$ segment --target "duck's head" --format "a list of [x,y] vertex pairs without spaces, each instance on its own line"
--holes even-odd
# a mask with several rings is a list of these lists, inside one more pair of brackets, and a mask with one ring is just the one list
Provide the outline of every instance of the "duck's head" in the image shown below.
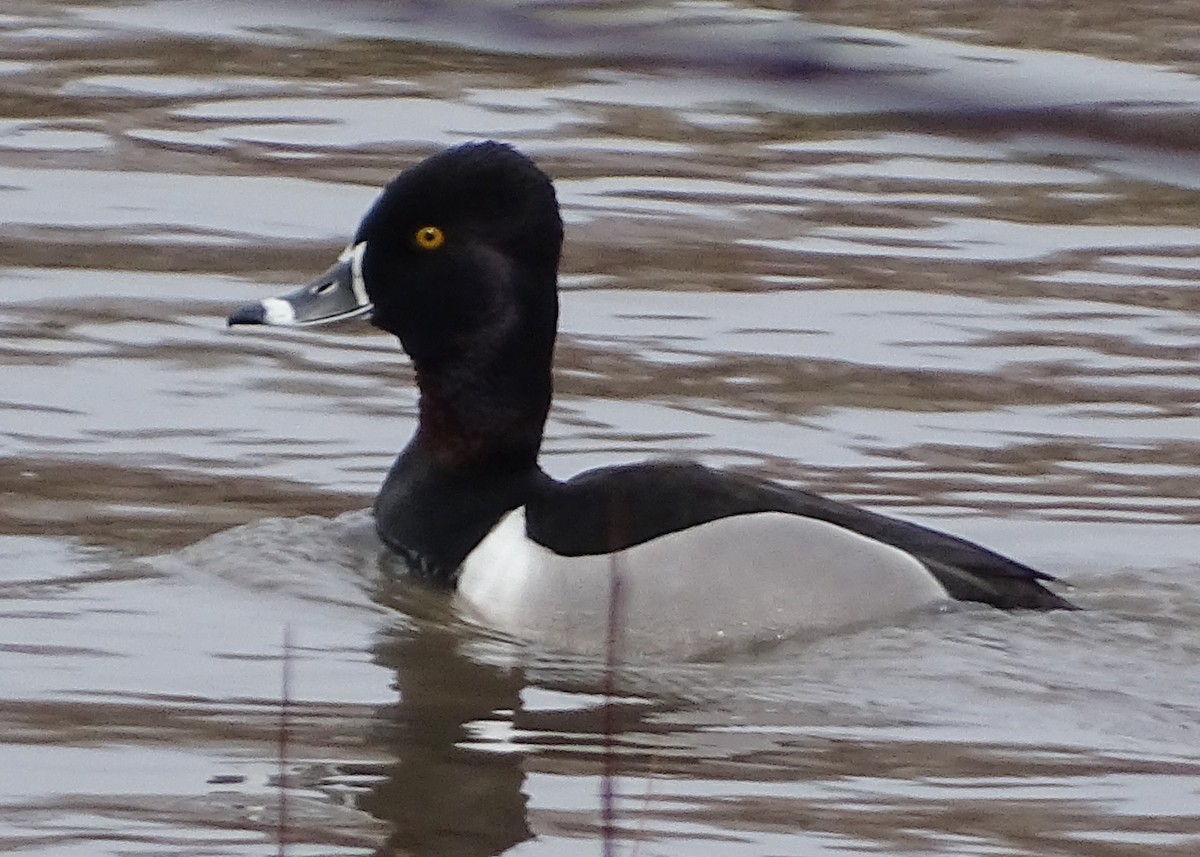
[[557,320],[556,277],[562,242],[562,224],[552,182],[531,160],[505,144],[485,142],[463,145],[441,152],[400,173],[385,189],[362,220],[350,244],[328,271],[305,287],[286,295],[238,307],[228,318],[229,325],[250,324],[309,326],[369,314],[372,324],[397,336],[421,373],[438,373],[465,361],[473,361],[481,371],[486,363],[530,370],[529,360],[548,369]]

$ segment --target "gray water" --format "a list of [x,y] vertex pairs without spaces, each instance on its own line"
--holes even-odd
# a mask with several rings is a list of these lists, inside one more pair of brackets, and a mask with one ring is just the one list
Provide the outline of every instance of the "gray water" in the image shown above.
[[[1193,855],[1200,849],[1200,388],[1194,368],[1200,352],[1200,30],[1191,4],[824,4],[799,18],[786,3],[57,2],[12,0],[0,12],[0,600],[0,851],[25,855],[255,855],[279,850],[279,728],[284,628],[293,644],[285,783],[287,854],[599,855],[604,837],[623,855]],[[555,175],[568,227],[556,388],[544,463],[559,477],[598,464],[676,453],[777,478],[964,535],[1065,578],[1085,612],[1024,615],[967,607],[825,637],[780,641],[695,662],[625,663],[615,676],[616,720],[606,725],[603,663],[522,646],[464,622],[443,594],[386,580],[365,510],[388,464],[414,427],[412,374],[393,340],[364,326],[308,332],[225,330],[228,308],[309,279],[341,248],[379,187],[401,168],[442,146],[485,136],[513,141]],[[615,753],[616,815],[606,835],[599,807],[606,753]]]

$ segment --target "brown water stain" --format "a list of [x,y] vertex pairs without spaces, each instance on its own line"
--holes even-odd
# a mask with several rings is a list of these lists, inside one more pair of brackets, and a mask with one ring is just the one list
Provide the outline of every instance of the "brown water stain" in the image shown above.
[[11,535],[51,535],[73,537],[86,543],[137,553],[159,553],[191,544],[211,534],[241,524],[268,517],[295,517],[313,514],[331,516],[369,505],[370,496],[325,491],[297,483],[244,476],[233,478],[194,472],[80,461],[0,459],[0,485],[10,486],[0,493],[0,532]]

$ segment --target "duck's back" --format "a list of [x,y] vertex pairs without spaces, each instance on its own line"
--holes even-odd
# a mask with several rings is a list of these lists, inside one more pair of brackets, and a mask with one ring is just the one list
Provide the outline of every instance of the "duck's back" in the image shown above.
[[552,490],[541,490],[528,504],[529,536],[559,554],[578,555],[608,552],[719,519],[761,512],[779,512],[820,520],[904,551],[919,560],[955,599],[981,602],[1002,608],[1050,609],[1069,608],[1073,605],[1041,585],[1056,578],[966,540],[916,524],[879,514],[809,492],[744,475],[717,471],[689,462],[664,461],[599,469],[586,472]]

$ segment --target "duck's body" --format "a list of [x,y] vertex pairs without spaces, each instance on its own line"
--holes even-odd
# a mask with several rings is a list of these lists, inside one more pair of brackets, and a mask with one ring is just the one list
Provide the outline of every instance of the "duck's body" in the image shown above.
[[566,643],[607,611],[610,555],[619,551],[624,620],[635,633],[640,623],[669,625],[686,640],[778,634],[859,622],[954,597],[1009,608],[1064,608],[1072,605],[1042,586],[1049,576],[962,539],[770,482],[687,463],[659,462],[594,470],[560,483],[539,469],[538,454],[551,396],[551,364],[557,321],[557,271],[563,231],[551,182],[533,163],[507,146],[487,142],[450,149],[400,174],[373,206],[338,264],[305,290],[236,310],[229,323],[314,324],[371,312],[374,325],[397,335],[415,364],[420,394],[419,428],[388,474],[374,507],[379,536],[416,573],[454,586],[482,619],[507,631]]

